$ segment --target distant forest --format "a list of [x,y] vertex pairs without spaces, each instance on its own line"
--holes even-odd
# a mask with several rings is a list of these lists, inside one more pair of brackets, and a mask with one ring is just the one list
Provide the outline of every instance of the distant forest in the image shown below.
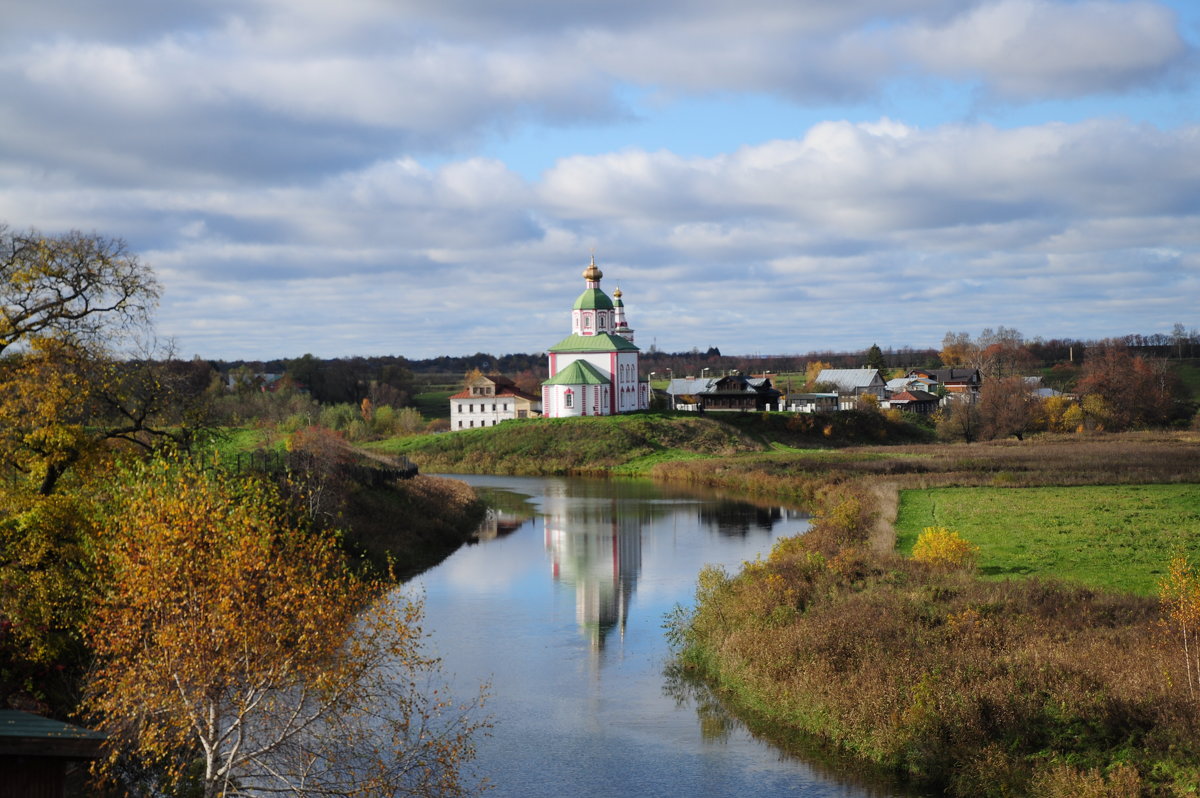
[[[308,390],[315,400],[325,403],[359,402],[369,387],[387,403],[398,407],[408,404],[412,395],[431,386],[457,383],[469,370],[506,374],[522,384],[535,385],[545,377],[546,359],[544,352],[497,355],[479,352],[469,355],[411,359],[401,356],[353,356],[323,360],[308,353],[298,358],[261,361],[208,361],[233,384],[261,382],[261,375],[284,375],[291,382]],[[691,376],[735,370],[748,374],[777,373],[803,373],[810,362],[818,361],[834,368],[858,368],[866,365],[868,351],[817,351],[804,354],[768,355],[725,355],[716,347],[679,352],[664,352],[652,345],[640,355],[643,374],[661,378]],[[1200,332],[1177,323],[1173,334],[1132,334],[1105,341],[1066,339],[1020,339],[1032,368],[1048,368],[1059,364],[1082,363],[1089,349],[1103,343],[1118,342],[1143,357],[1174,359],[1200,358]],[[905,347],[881,349],[886,369],[942,366],[942,349]]]

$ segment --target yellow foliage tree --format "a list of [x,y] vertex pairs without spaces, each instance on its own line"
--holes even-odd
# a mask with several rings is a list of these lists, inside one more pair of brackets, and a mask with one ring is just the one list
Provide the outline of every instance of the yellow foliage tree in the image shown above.
[[422,653],[421,603],[399,596],[383,596],[351,573],[336,540],[300,524],[269,486],[180,463],[155,461],[130,473],[120,486],[127,497],[107,529],[102,559],[110,587],[97,609],[89,631],[98,664],[89,686],[90,704],[114,743],[107,774],[119,775],[121,762],[132,760],[139,771],[161,774],[156,790],[191,789],[207,798],[285,793],[354,795],[458,795],[469,792],[460,770],[473,754],[471,736],[481,725],[469,715],[476,702],[461,707],[446,700],[444,691],[424,692],[437,674],[437,661]]
[[1187,677],[1189,696],[1195,698],[1200,686],[1200,577],[1184,555],[1176,555],[1171,561],[1167,575],[1159,584],[1159,599],[1165,623],[1178,638]]
[[961,537],[958,532],[942,527],[926,527],[920,534],[912,552],[913,559],[939,568],[967,568],[973,566],[979,549]]

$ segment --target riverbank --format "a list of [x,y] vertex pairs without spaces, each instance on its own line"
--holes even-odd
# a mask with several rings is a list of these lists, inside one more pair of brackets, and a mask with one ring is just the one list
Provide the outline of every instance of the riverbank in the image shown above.
[[356,487],[348,492],[340,525],[346,530],[344,540],[351,551],[371,564],[376,571],[383,572],[389,569],[396,578],[403,580],[434,566],[470,539],[484,518],[486,508],[469,486],[459,480],[421,475],[408,480],[399,480],[380,487]]
[[755,456],[721,464],[702,462],[663,464],[655,470],[660,477],[767,494],[810,497],[818,513],[810,534],[779,543],[770,557],[732,574],[709,570],[700,577],[696,605],[674,630],[682,666],[713,684],[738,706],[780,728],[802,732],[837,750],[912,781],[960,796],[1191,795],[1200,779],[1197,701],[1190,697],[1178,640],[1166,634],[1157,604],[1150,598],[1038,580],[984,581],[968,570],[937,570],[890,552],[890,503],[896,488],[938,485],[1064,485],[1200,482],[1200,444],[1187,434],[1147,434],[1090,439],[1054,438],[1014,445],[985,444],[855,451],[784,458]]

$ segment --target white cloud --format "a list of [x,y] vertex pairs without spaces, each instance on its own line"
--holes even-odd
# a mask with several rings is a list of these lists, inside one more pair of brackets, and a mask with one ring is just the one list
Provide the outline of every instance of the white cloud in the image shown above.
[[915,23],[899,36],[913,60],[936,74],[980,80],[999,96],[1018,100],[1120,91],[1155,80],[1180,64],[1189,49],[1179,34],[1175,15],[1159,3],[1092,0],[1074,3],[1061,3],[1044,0],[1001,0],[972,7],[960,16],[941,24]]

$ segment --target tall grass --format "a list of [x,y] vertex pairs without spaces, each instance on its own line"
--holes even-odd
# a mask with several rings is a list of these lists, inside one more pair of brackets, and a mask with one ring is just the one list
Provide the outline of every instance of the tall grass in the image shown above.
[[796,458],[785,461],[758,456],[733,464],[702,461],[661,465],[656,469],[679,478],[742,485],[759,492],[802,491],[819,509],[811,534],[780,541],[767,559],[748,564],[736,575],[709,568],[699,578],[694,609],[679,612],[672,633],[681,666],[715,683],[742,708],[760,719],[819,738],[844,753],[952,796],[1077,796],[1194,795],[1200,780],[1200,707],[1187,693],[1184,667],[1153,599],[1042,580],[982,581],[969,568],[934,567],[868,546],[875,508],[870,487],[882,477],[900,484],[993,483],[1000,474],[1020,484],[1144,481],[1197,481],[1197,444],[1179,436],[1133,436],[1104,440],[1045,441],[1037,446],[947,446],[921,452],[892,449],[885,458]]

